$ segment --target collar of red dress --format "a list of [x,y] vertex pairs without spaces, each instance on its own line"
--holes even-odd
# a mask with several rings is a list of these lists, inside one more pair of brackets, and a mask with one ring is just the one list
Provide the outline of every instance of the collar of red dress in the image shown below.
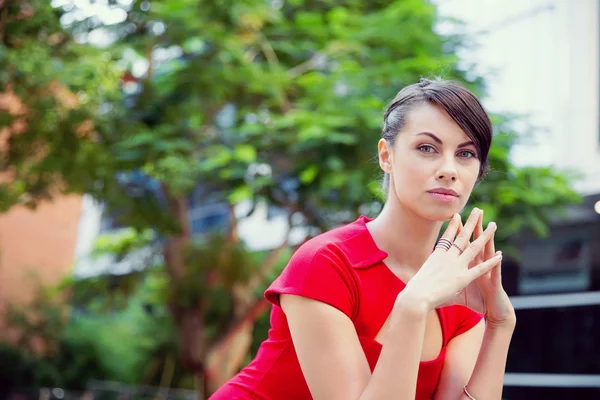
[[344,238],[340,241],[339,246],[343,251],[352,267],[356,269],[365,268],[380,262],[387,258],[388,254],[384,251],[378,248],[372,236],[365,224],[373,219],[361,215],[355,222],[348,225],[344,231]]

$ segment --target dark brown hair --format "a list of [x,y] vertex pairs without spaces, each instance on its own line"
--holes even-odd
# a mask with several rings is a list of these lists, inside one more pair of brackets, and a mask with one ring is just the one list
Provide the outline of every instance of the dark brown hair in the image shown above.
[[[442,108],[456,123],[474,143],[480,163],[479,179],[488,171],[488,163],[487,159],[492,140],[492,124],[482,105],[474,94],[456,82],[439,79],[432,80],[422,78],[419,82],[403,88],[390,103],[384,115],[384,121],[382,131],[382,136],[390,145],[394,144],[397,134],[403,129],[410,111],[419,105],[426,103]],[[389,183],[389,176],[386,172],[383,184],[386,191]]]

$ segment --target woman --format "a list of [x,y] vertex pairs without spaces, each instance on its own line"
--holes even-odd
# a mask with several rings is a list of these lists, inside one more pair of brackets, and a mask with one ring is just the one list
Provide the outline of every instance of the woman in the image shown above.
[[[457,213],[464,208],[475,184],[485,173],[492,132],[490,120],[476,97],[460,85],[446,80],[423,80],[400,91],[385,113],[381,140],[378,144],[379,163],[383,171],[387,200],[379,216],[372,220],[366,217],[313,238],[298,249],[283,272],[266,291],[265,297],[273,303],[269,335],[250,364],[216,393],[210,399],[315,399],[319,400],[378,399],[500,399],[507,353],[516,321],[514,310],[501,284],[500,263],[502,256],[493,249],[496,224],[491,223],[483,231],[481,210],[474,209],[464,226]],[[451,220],[441,239],[437,240],[442,223]]]

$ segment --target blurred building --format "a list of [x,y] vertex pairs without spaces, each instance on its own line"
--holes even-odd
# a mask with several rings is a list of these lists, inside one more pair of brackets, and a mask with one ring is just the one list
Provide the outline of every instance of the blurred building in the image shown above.
[[5,214],[0,214],[0,339],[6,339],[9,332],[2,328],[2,316],[8,303],[23,304],[30,301],[39,287],[55,283],[71,274],[81,215],[81,197],[72,195],[57,198],[52,202],[44,202],[35,211],[22,207],[15,207]]
[[[492,111],[526,115],[529,125],[522,125],[522,130],[531,134],[514,150],[513,161],[522,165],[553,165],[562,169],[573,169],[582,173],[582,179],[576,182],[576,189],[584,195],[584,203],[569,208],[566,217],[555,220],[548,238],[542,239],[524,235],[517,240],[521,251],[520,263],[505,263],[503,270],[505,285],[517,310],[518,324],[510,350],[505,381],[504,399],[585,399],[600,398],[600,260],[600,10],[599,0],[524,0],[519,2],[462,0],[438,0],[441,14],[466,20],[466,32],[479,46],[465,50],[462,59],[478,64],[477,73],[486,75],[489,88],[485,106]],[[441,31],[453,29],[448,25],[441,24]]]

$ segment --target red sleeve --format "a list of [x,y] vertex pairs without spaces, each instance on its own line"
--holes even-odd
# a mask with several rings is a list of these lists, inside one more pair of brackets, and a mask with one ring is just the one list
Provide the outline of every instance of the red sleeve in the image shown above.
[[339,259],[327,244],[318,248],[308,241],[296,251],[282,273],[269,287],[265,292],[265,299],[280,307],[279,294],[292,294],[320,301],[330,305],[345,313],[349,318],[353,319],[353,312],[356,308],[356,295],[357,291],[355,282],[349,267]]
[[455,306],[455,315],[456,321],[454,333],[451,337],[455,337],[470,330],[472,328],[479,323],[484,316],[466,307],[462,306]]

